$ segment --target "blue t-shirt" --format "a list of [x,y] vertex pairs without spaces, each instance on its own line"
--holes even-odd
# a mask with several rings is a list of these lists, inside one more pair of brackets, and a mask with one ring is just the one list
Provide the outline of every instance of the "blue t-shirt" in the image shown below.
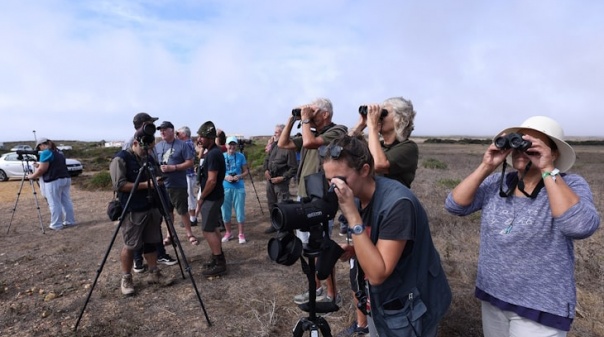
[[[156,154],[158,163],[161,165],[175,165],[180,164],[188,160],[193,160],[195,153],[186,143],[178,139],[174,139],[172,143],[167,143],[165,140],[155,145],[154,150]],[[185,170],[178,170],[176,171],[162,173],[166,177],[165,182],[166,188],[188,188],[186,177],[187,173]]]
[[[226,166],[226,173],[225,177],[229,175],[241,175],[243,171],[243,166],[247,164],[245,156],[239,152],[235,152],[234,154],[230,154],[227,152],[223,153]],[[243,179],[240,179],[236,182],[229,182],[225,180],[223,182],[223,187],[226,189],[244,189],[244,183]]]

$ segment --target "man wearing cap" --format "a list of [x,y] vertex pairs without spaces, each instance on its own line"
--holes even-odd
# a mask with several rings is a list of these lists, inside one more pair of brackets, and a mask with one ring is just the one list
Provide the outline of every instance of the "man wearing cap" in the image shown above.
[[[179,214],[184,225],[189,242],[194,245],[199,245],[198,241],[191,231],[191,224],[188,212],[188,196],[187,169],[193,168],[195,154],[193,149],[184,142],[175,137],[174,125],[170,121],[165,121],[157,128],[160,132],[162,141],[155,145],[154,150],[157,156],[164,183],[166,187],[173,209]],[[171,244],[171,239],[169,231],[164,241],[165,245]]]
[[[266,182],[266,190],[269,213],[276,203],[285,201],[291,199],[289,187],[291,178],[296,176],[298,164],[295,151],[279,148],[277,144],[285,125],[281,124],[275,126],[274,134],[267,146],[268,151],[263,163],[264,175]],[[276,232],[276,230],[272,225],[264,232],[268,234]]]
[[202,215],[202,222],[201,226],[203,234],[211,250],[211,258],[209,262],[204,264],[204,270],[202,274],[207,277],[211,277],[224,274],[227,270],[226,261],[222,248],[220,233],[219,228],[222,222],[221,208],[224,198],[224,190],[222,182],[225,178],[226,172],[226,166],[224,157],[222,152],[216,144],[215,139],[217,135],[215,126],[211,121],[207,121],[198,128],[198,141],[207,151],[204,156],[204,160],[200,168],[200,193],[196,213]]
[[[149,123],[153,123],[159,119],[156,117],[152,117],[148,114],[144,112],[140,112],[134,116],[133,121],[134,129],[136,130],[140,129],[143,125]],[[134,138],[132,137],[127,140],[122,147],[122,150],[126,150],[131,149]]]
[[[196,178],[196,174],[194,165],[186,170],[186,176],[187,182],[189,218],[190,218],[191,226],[197,226],[197,219],[195,215],[196,201],[195,187],[197,183]],[[176,135],[179,139],[187,144],[192,152],[195,154],[196,152],[195,146],[191,138],[191,129],[187,126],[183,126],[178,129]]]
[[[481,211],[480,236],[480,250],[476,280],[475,295],[481,302],[482,323],[485,336],[565,336],[570,329],[576,312],[575,260],[573,251],[574,241],[591,236],[600,225],[600,217],[594,204],[592,192],[586,180],[575,173],[566,173],[573,166],[576,156],[574,150],[564,139],[564,133],[557,121],[545,116],[532,116],[519,126],[502,130],[486,150],[478,167],[450,192],[445,202],[445,208],[452,214],[464,216]],[[511,155],[511,172],[506,173],[506,158]],[[494,173],[498,167],[502,167],[502,173]],[[510,138],[518,142],[509,143]]]
[[245,214],[245,201],[246,193],[243,178],[249,174],[246,158],[243,154],[237,151],[239,142],[236,137],[231,136],[226,139],[227,147],[227,152],[223,153],[226,165],[226,174],[223,182],[223,186],[225,193],[224,201],[222,207],[222,217],[224,221],[225,233],[221,242],[227,242],[232,239],[231,228],[231,212],[233,208],[235,209],[236,219],[238,223],[238,239],[240,244],[246,243],[244,230]]
[[54,230],[60,230],[65,227],[75,225],[74,209],[70,195],[71,177],[67,168],[66,160],[62,153],[57,149],[55,143],[46,138],[40,138],[36,144],[36,150],[40,152],[40,160],[34,172],[28,175],[28,179],[34,179],[43,177],[45,194],[50,208],[51,220],[49,227]]

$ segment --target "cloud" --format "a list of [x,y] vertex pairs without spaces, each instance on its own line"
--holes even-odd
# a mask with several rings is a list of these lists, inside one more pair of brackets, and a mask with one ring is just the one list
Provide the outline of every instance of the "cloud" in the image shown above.
[[218,1],[72,1],[57,0],[39,3],[12,1],[0,13],[0,39],[3,43],[0,74],[0,115],[11,122],[1,140],[27,140],[32,128],[41,135],[57,139],[97,140],[124,139],[132,133],[132,115],[142,111],[193,129],[209,119],[228,132],[250,135],[271,134],[274,124],[285,122],[291,108],[321,96],[333,99],[336,122],[351,126],[357,121],[357,106],[400,95],[412,100],[417,111],[415,135],[491,135],[509,124],[517,124],[532,115],[544,114],[561,121],[568,136],[604,136],[595,122],[601,118],[600,95],[604,88],[602,21],[599,16],[604,5],[596,2],[546,1],[477,2],[471,1],[446,2],[436,1],[413,2],[387,1],[363,2],[348,0],[326,2]]

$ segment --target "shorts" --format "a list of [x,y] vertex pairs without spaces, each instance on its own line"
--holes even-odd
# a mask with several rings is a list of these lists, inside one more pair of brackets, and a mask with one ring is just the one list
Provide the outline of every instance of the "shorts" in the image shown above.
[[222,220],[221,207],[223,202],[222,198],[218,200],[204,200],[201,207],[202,224],[201,225],[202,231],[207,232],[214,232],[216,228],[220,228],[222,224]]
[[167,188],[168,194],[171,202],[173,206],[173,210],[175,209],[178,215],[183,215],[188,214],[188,193],[187,188]]
[[235,208],[236,219],[238,223],[245,223],[245,200],[246,194],[245,189],[225,189],[225,194],[224,201],[221,208],[222,212],[222,217],[225,222],[230,223],[232,216],[232,209]]
[[162,217],[157,207],[150,210],[141,212],[128,212],[125,216],[125,221],[121,224],[122,235],[126,248],[130,250],[138,250],[143,247],[143,243],[153,244],[160,243],[162,239],[161,232],[161,226]]

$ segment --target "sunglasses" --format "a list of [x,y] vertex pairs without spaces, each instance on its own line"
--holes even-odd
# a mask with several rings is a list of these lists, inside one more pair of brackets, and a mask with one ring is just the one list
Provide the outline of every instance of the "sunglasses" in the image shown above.
[[321,158],[325,158],[329,155],[332,159],[337,159],[341,156],[343,152],[346,152],[355,157],[359,157],[361,156],[349,150],[345,149],[341,146],[337,145],[329,146],[324,146],[326,145],[319,147],[319,154]]

